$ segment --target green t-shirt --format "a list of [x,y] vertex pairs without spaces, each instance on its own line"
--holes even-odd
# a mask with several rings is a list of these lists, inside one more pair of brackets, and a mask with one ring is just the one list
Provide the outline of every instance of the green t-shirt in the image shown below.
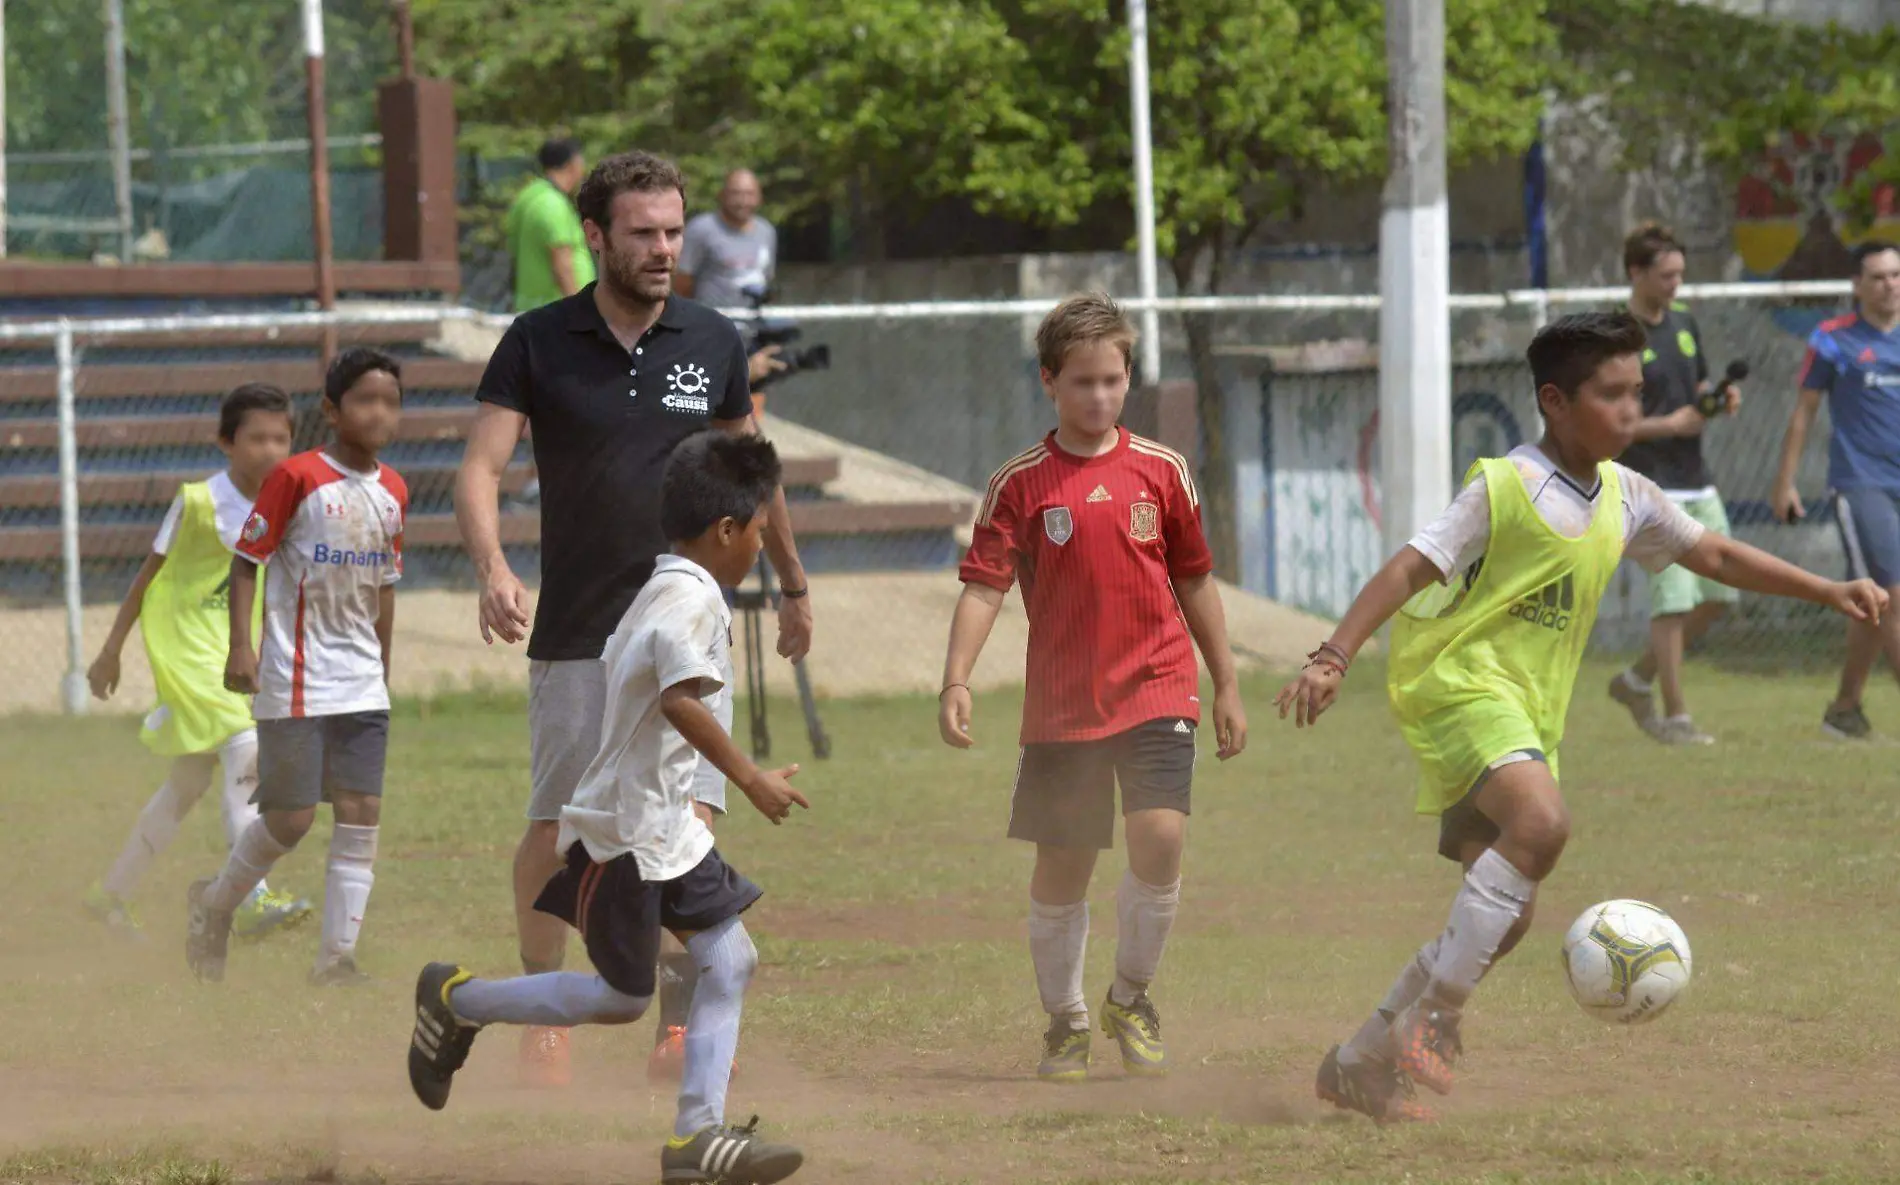
[[581,220],[570,198],[545,177],[537,177],[526,185],[506,213],[505,228],[508,247],[513,263],[515,312],[523,312],[552,302],[565,296],[556,280],[550,256],[552,247],[570,246],[576,290],[595,280],[595,264],[586,243]]

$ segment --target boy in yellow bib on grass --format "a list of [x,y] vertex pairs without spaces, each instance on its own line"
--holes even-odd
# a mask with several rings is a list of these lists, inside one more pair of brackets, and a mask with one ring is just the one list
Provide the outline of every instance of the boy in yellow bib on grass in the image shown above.
[[[172,759],[168,778],[147,803],[110,872],[85,897],[87,912],[116,932],[135,935],[140,927],[129,902],[153,860],[173,839],[184,817],[211,786],[215,767],[222,766],[221,802],[227,841],[233,843],[258,813],[250,800],[257,783],[257,742],[249,698],[223,689],[229,634],[227,593],[232,552],[264,477],[288,455],[292,436],[291,405],[284,391],[266,384],[244,384],[221,400],[217,443],[229,460],[229,469],[200,482],[183,482],[87,676],[93,696],[104,701],[118,689],[121,654],[134,624],[138,623],[155,683],[157,704],[145,719],[140,738],[154,753]],[[312,912],[309,902],[271,891],[261,883],[238,913],[237,931],[253,939],[300,920]]]
[[1546,430],[1541,442],[1473,465],[1455,502],[1384,566],[1362,589],[1337,628],[1275,702],[1303,728],[1330,707],[1355,654],[1383,624],[1393,620],[1387,685],[1391,705],[1422,772],[1416,810],[1441,818],[1439,852],[1466,869],[1446,927],[1406,965],[1377,1009],[1350,1040],[1325,1054],[1315,1088],[1320,1098],[1383,1122],[1431,1118],[1413,1088],[1450,1093],[1464,1007],[1481,978],[1528,930],[1538,884],[1553,870],[1569,837],[1569,817],[1557,782],[1557,760],[1568,704],[1601,597],[1624,555],[1654,572],[1675,564],[1726,586],[1825,604],[1856,620],[1878,620],[1889,596],[1871,581],[1830,582],[1698,524],[1649,480],[1611,461],[1629,445],[1641,411],[1643,326],[1626,311],[1565,316],[1539,331],[1526,352]]

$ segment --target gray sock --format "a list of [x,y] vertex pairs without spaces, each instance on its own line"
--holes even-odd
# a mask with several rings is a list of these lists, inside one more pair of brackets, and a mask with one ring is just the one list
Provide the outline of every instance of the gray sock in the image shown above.
[[674,1135],[684,1138],[724,1121],[724,1106],[739,1037],[744,992],[757,965],[757,951],[739,918],[734,917],[695,935],[686,944],[699,970],[686,1025],[682,1081]]
[[566,1027],[582,1024],[626,1024],[639,1019],[650,1002],[650,997],[632,997],[617,991],[598,976],[574,972],[553,972],[498,980],[473,979],[458,986],[450,993],[450,1006],[459,1017],[474,1024],[504,1023]]

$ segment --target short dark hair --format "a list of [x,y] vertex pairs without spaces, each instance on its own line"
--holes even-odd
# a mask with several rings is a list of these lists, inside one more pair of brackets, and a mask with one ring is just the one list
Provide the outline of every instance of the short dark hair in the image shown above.
[[543,173],[564,167],[583,151],[577,140],[570,138],[552,138],[543,143],[537,152],[537,162]]
[[757,434],[738,435],[711,428],[685,438],[672,452],[663,471],[660,504],[661,527],[670,543],[696,539],[726,517],[747,523],[771,498],[781,479],[781,463],[773,444]]
[[1536,390],[1550,384],[1572,398],[1606,360],[1624,355],[1639,354],[1647,347],[1647,329],[1631,313],[1620,311],[1588,312],[1564,316],[1552,322],[1536,333],[1525,354]]
[[1662,255],[1672,252],[1687,255],[1686,249],[1671,229],[1651,220],[1630,231],[1623,244],[1623,262],[1626,273],[1637,268],[1647,268],[1656,262]]
[[575,200],[577,211],[584,220],[593,222],[604,231],[610,228],[613,203],[620,193],[658,193],[677,189],[684,203],[686,192],[683,175],[674,163],[651,153],[635,150],[603,158],[590,172],[579,188]]
[[255,411],[281,414],[291,418],[293,412],[291,400],[285,391],[275,385],[264,383],[246,383],[233,388],[221,401],[219,410],[218,439],[228,442],[234,441],[247,415]]
[[342,396],[366,374],[375,371],[387,372],[397,383],[399,391],[401,387],[401,370],[399,362],[388,353],[371,347],[356,346],[347,348],[338,353],[328,369],[324,384],[324,398],[340,407]]
[[1900,253],[1900,246],[1891,241],[1883,239],[1867,239],[1856,245],[1850,253],[1855,265],[1854,277],[1859,277],[1864,271],[1867,260],[1881,253],[1890,252]]

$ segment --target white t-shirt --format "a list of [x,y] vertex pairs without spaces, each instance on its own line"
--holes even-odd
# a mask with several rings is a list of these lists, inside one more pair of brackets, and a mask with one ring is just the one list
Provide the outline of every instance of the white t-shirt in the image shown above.
[[[1650,479],[1617,464],[1623,503],[1625,556],[1653,573],[1668,568],[1700,541],[1705,528],[1688,515]],[[1490,538],[1490,507],[1485,477],[1481,474],[1461,490],[1449,507],[1409,542],[1448,578],[1479,561]],[[1583,536],[1594,517],[1601,484],[1584,490],[1535,445],[1525,444],[1507,454],[1521,476],[1527,494],[1542,520],[1558,533],[1571,539]]]
[[348,470],[319,449],[289,457],[268,475],[238,541],[237,552],[261,564],[269,561],[264,582],[264,635],[259,650],[259,692],[254,701],[254,716],[260,720],[387,710],[389,701],[377,629],[381,589],[400,580],[408,493],[402,478],[387,464],[367,473]]
[[700,863],[715,844],[712,833],[693,811],[693,789],[704,759],[662,715],[661,698],[664,689],[697,680],[699,697],[713,709],[717,695],[731,683],[731,616],[720,589],[708,571],[681,556],[660,556],[654,573],[625,614],[603,650],[607,693],[599,750],[562,815],[558,846],[565,853],[578,840],[597,864],[632,853],[643,881],[662,881],[680,878]]
[[[239,491],[226,472],[220,471],[206,481],[213,503],[216,532],[226,548],[235,551],[240,533],[252,509],[252,500]],[[167,556],[183,514],[183,492],[175,496],[152,544],[152,552]]]

